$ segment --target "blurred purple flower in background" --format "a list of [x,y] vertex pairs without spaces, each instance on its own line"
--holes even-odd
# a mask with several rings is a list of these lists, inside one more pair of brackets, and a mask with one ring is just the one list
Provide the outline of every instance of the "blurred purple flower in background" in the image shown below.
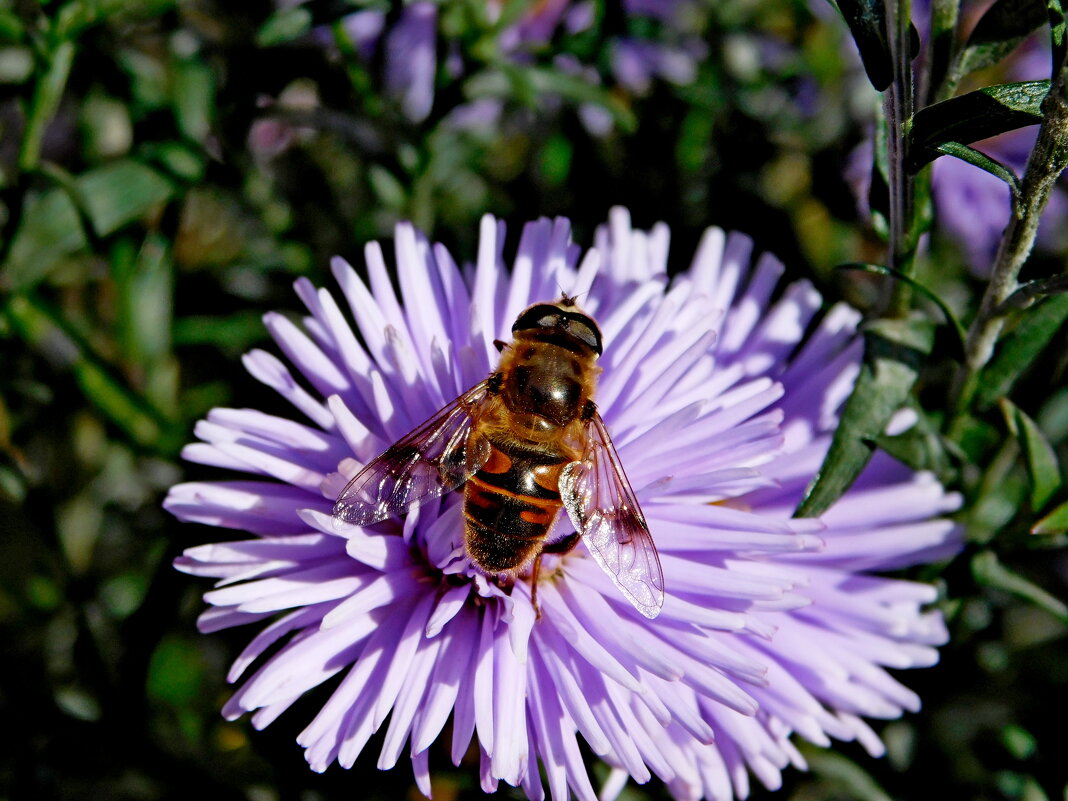
[[[949,156],[939,158],[933,165],[932,190],[938,225],[961,246],[973,274],[982,277],[990,275],[1001,238],[1011,214],[1010,188],[1000,179],[966,162]],[[1037,138],[1038,126],[1034,125],[1005,133],[972,146],[1012,170],[1019,178],[1023,177],[1028,158]],[[1050,77],[1050,58],[1048,36],[1031,36],[1021,45],[1003,66],[1007,81],[1041,80]],[[1042,215],[1038,244],[1055,250],[1064,244],[1063,222],[1068,216],[1068,202],[1063,187],[1054,190]]]
[[[753,261],[750,239],[709,228],[687,270],[668,278],[669,228],[635,231],[625,210],[615,209],[588,252],[571,242],[568,221],[542,219],[526,226],[508,271],[502,222],[484,218],[477,263],[460,269],[447,251],[405,224],[397,227],[394,251],[399,298],[380,246],[366,246],[367,284],[340,258],[332,265],[342,300],[300,278],[295,289],[309,311],[301,327],[275,313],[264,322],[291,366],[259,349],[244,357],[249,372],[296,406],[303,423],[248,409],[215,409],[183,454],[191,461],[250,474],[247,479],[179,484],[164,503],[179,519],[249,532],[253,538],[190,548],[176,563],[181,571],[220,580],[199,623],[203,632],[270,620],[235,662],[228,679],[240,685],[223,712],[232,719],[250,710],[255,727],[265,727],[310,689],[330,681],[331,695],[298,739],[313,770],[352,765],[376,729],[386,728],[377,766],[390,769],[408,752],[420,791],[430,793],[431,752],[451,715],[451,739],[440,747],[457,765],[475,737],[486,792],[502,781],[543,799],[540,762],[553,799],[596,799],[578,738],[614,769],[604,796],[613,798],[629,775],[641,783],[658,775],[679,799],[746,797],[750,773],[775,788],[786,765],[805,767],[791,735],[825,746],[833,739],[856,740],[876,756],[884,746],[862,718],[893,718],[919,707],[919,699],[886,670],[934,665],[947,635],[930,586],[873,574],[948,557],[960,547],[960,531],[942,516],[960,503],[933,479],[878,454],[856,484],[821,520],[791,519],[792,510],[821,461],[862,355],[855,311],[839,305],[820,315],[821,297],[807,281],[780,287],[783,265],[767,254]],[[464,554],[459,493],[415,507],[404,517],[361,529],[332,519],[332,504],[346,477],[457,394],[487,377],[518,310],[572,292],[603,327],[605,347],[597,399],[660,550],[668,594],[661,615],[652,622],[636,612],[580,546],[563,557],[546,557],[538,592],[543,616],[536,622],[527,580],[509,586],[476,572]]]
[[413,121],[423,120],[430,114],[434,97],[434,84],[437,66],[437,6],[430,2],[417,2],[405,6],[400,19],[389,32],[386,42],[386,62],[385,81],[387,90],[398,99],[406,116]]
[[[384,10],[368,9],[345,15],[341,26],[359,57],[369,63],[380,47],[384,47],[383,83],[409,119],[417,123],[427,118],[433,106],[438,65],[439,4],[427,0],[406,4],[394,21]],[[612,70],[617,83],[638,95],[648,92],[655,78],[678,84],[689,84],[696,76],[698,63],[707,56],[707,48],[699,37],[702,16],[693,0],[627,0],[621,9],[628,18],[655,22],[655,40],[626,35],[614,36],[611,51]],[[560,32],[575,34],[591,28],[597,21],[594,3],[571,0],[546,0],[531,4],[496,33],[496,47],[500,56],[517,63],[528,62]],[[507,4],[500,0],[485,3],[485,26],[498,24]],[[453,43],[446,40],[447,68],[452,74],[463,68],[455,57]],[[301,5],[293,0],[280,0],[278,6],[289,7]],[[579,67],[578,73],[599,83],[596,73],[592,77]],[[329,43],[333,36],[323,31],[320,38]]]
[[[932,168],[931,186],[938,226],[960,246],[970,269],[976,276],[986,276],[990,274],[1001,238],[1011,213],[1010,190],[1004,181],[960,159],[945,156],[936,160]],[[1021,175],[1037,134],[1037,126],[1008,133],[976,145],[977,149]]]

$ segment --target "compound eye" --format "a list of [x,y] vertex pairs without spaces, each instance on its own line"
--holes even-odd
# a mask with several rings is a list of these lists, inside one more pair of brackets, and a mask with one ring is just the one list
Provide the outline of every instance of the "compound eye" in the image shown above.
[[572,320],[567,322],[567,330],[569,334],[580,341],[594,351],[597,355],[601,355],[602,351],[601,333],[583,322]]
[[557,327],[561,321],[559,309],[549,304],[538,304],[528,309],[518,317],[512,327],[512,333],[525,330]]

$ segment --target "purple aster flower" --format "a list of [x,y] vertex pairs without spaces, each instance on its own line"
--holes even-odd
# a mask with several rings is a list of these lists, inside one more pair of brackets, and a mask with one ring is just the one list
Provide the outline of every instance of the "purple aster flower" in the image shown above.
[[[295,286],[308,311],[301,326],[276,313],[264,319],[288,364],[264,350],[246,355],[246,368],[296,407],[299,421],[247,409],[216,409],[198,425],[186,459],[247,474],[244,479],[176,485],[164,504],[178,518],[252,534],[244,539],[190,548],[176,563],[181,571],[218,580],[199,625],[206,632],[248,623],[262,625],[228,676],[239,687],[223,711],[231,719],[250,711],[257,729],[269,725],[306,691],[326,683],[332,694],[298,737],[313,770],[353,765],[375,731],[386,728],[377,766],[390,769],[407,753],[421,791],[429,795],[432,760],[459,760],[476,739],[485,791],[504,781],[535,799],[545,798],[539,763],[553,799],[596,799],[579,741],[614,768],[604,796],[611,798],[629,776],[641,783],[657,775],[679,799],[746,797],[751,775],[775,788],[786,765],[805,766],[792,735],[826,746],[832,738],[858,741],[874,755],[883,747],[863,718],[893,718],[919,707],[919,699],[887,670],[933,665],[946,634],[932,587],[876,574],[951,556],[961,545],[958,528],[940,516],[960,502],[930,477],[878,455],[851,490],[820,520],[793,520],[790,514],[823,455],[860,362],[857,313],[841,305],[821,313],[821,297],[807,281],[780,286],[783,266],[767,254],[754,260],[749,238],[709,228],[687,270],[668,278],[668,227],[637,231],[619,208],[586,252],[572,241],[566,219],[528,223],[507,269],[502,222],[484,218],[477,262],[464,268],[405,223],[396,228],[395,277],[377,243],[365,248],[367,282],[340,258],[332,266],[340,297],[301,278]],[[604,344],[597,402],[650,526],[663,566],[667,596],[659,617],[649,621],[626,600],[581,544],[566,555],[544,557],[538,593],[542,616],[536,620],[527,578],[494,581],[474,569],[464,553],[460,493],[453,492],[368,528],[340,523],[330,512],[347,477],[443,405],[490,374],[516,313],[534,302],[555,299],[563,289],[600,322]]]
[[437,8],[433,2],[417,2],[405,6],[400,18],[390,31],[386,43],[386,87],[399,101],[406,116],[413,121],[421,121],[428,116],[433,104],[436,66]]

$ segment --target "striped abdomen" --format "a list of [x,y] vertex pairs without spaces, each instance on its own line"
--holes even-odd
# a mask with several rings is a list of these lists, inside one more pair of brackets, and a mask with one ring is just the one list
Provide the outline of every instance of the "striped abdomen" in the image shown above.
[[566,453],[533,451],[504,440],[491,443],[491,454],[485,465],[466,482],[464,491],[465,545],[468,555],[477,566],[487,572],[502,572],[522,567],[540,552],[562,506],[561,499],[557,488],[561,471],[571,459]]

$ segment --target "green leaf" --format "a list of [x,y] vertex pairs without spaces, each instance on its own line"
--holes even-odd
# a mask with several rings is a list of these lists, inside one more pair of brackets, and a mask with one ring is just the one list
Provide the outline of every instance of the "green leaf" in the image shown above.
[[1018,438],[1025,457],[1031,489],[1030,500],[1032,509],[1038,511],[1042,509],[1058,489],[1061,483],[1060,470],[1055,452],[1043,433],[1031,418],[1006,398],[1002,398],[999,402],[1008,427],[1011,433]]
[[96,234],[103,237],[138,219],[171,197],[174,192],[174,186],[154,170],[134,160],[125,159],[108,164],[85,173],[77,179],[77,186],[83,197]]
[[44,73],[35,84],[34,93],[22,138],[18,161],[18,167],[24,171],[32,171],[39,163],[41,144],[46,128],[59,107],[74,60],[75,50],[73,41],[64,41],[50,55],[50,60]]
[[113,375],[111,369],[66,325],[61,316],[47,304],[27,294],[12,296],[3,310],[21,337],[62,367],[70,369],[86,398],[135,442],[159,453],[176,453],[185,437],[181,427],[166,418],[141,397]]
[[961,76],[997,63],[1019,45],[1025,37],[1047,21],[1047,11],[1043,4],[1034,0],[998,0],[986,12],[977,23],[960,54],[956,69],[957,76]]
[[0,41],[7,42],[16,42],[22,39],[25,31],[24,23],[16,12],[5,4],[4,7],[0,7]]
[[1000,738],[1003,746],[1016,760],[1024,760],[1029,759],[1037,752],[1038,742],[1035,736],[1022,726],[1015,724],[1009,724],[1001,731]]
[[1050,80],[995,85],[976,90],[924,108],[913,115],[908,132],[907,169],[914,173],[941,154],[940,147],[948,142],[969,143],[1042,121],[1041,104],[1049,90]]
[[278,10],[269,17],[256,34],[256,43],[258,47],[264,48],[271,47],[287,43],[305,34],[312,28],[312,15],[309,9],[302,6],[295,6]]
[[856,45],[869,80],[877,91],[884,91],[893,81],[893,68],[889,44],[886,38],[887,24],[885,6],[883,0],[837,0],[837,4],[849,28]]
[[1068,384],[1052,390],[1049,398],[1045,401],[1035,417],[1036,421],[1047,436],[1050,442],[1056,447],[1068,440]]
[[1021,320],[1014,330],[999,343],[997,354],[982,372],[976,399],[977,408],[981,410],[988,408],[999,398],[1008,394],[1016,380],[1033,362],[1062,327],[1068,319],[1068,295],[1057,295],[1038,303]]
[[882,434],[875,439],[875,443],[881,450],[915,470],[931,471],[941,478],[951,476],[952,461],[962,462],[966,461],[966,455],[958,445],[941,434],[938,427],[916,403],[908,404],[917,414],[917,423],[904,432],[893,436]]
[[966,332],[964,328],[953,312],[937,294],[915,279],[898,270],[882,265],[867,263],[855,262],[840,265],[835,269],[844,270],[855,270],[892,277],[909,285],[938,307],[955,334],[953,358],[959,361],[964,360]]
[[827,749],[805,748],[805,759],[814,775],[829,787],[827,793],[817,793],[820,797],[849,798],[859,801],[891,801],[891,796],[887,794],[873,777],[859,765],[843,755]]
[[1054,74],[1063,69],[1068,57],[1068,36],[1066,36],[1066,20],[1062,3],[1058,0],[1046,0],[1046,6],[1051,33],[1051,39],[1053,47],[1053,57],[1052,61]]
[[889,184],[888,128],[885,115],[881,114],[875,128],[875,134],[873,148],[873,158],[868,196],[869,208],[871,214],[873,227],[878,235],[885,241],[889,238],[890,197]]
[[403,209],[407,201],[408,191],[404,183],[385,167],[379,164],[373,164],[370,168],[368,174],[369,183],[379,202],[383,207],[398,212]]
[[85,246],[87,242],[79,214],[69,195],[61,189],[53,189],[39,194],[30,194],[26,199],[21,223],[14,236],[3,272],[3,288],[8,289],[19,289],[28,287],[42,279],[60,258]]
[[158,58],[138,50],[130,46],[117,54],[116,62],[125,72],[129,80],[131,99],[131,113],[136,117],[147,112],[165,107],[170,99],[170,74],[164,63]]
[[145,143],[139,148],[139,152],[146,161],[161,168],[164,173],[177,181],[195,184],[202,180],[206,169],[206,158],[202,149],[177,142],[164,142],[160,143]]
[[1031,534],[1042,535],[1068,533],[1068,501],[1058,506],[1034,525],[1031,530]]
[[1068,625],[1068,607],[1060,600],[1029,580],[1001,564],[996,555],[988,550],[976,554],[972,559],[971,568],[974,579],[981,585],[1007,592],[1048,612],[1055,617],[1064,625]]
[[1016,309],[1022,309],[1030,307],[1035,300],[1043,296],[1064,294],[1068,292],[1068,272],[1048,278],[1032,280],[1022,285],[995,309],[994,315],[1005,315]]
[[1005,182],[1009,187],[1014,197],[1019,197],[1019,180],[1013,171],[996,160],[979,151],[957,142],[945,142],[937,148],[940,153],[953,156],[985,171]]
[[184,135],[195,142],[204,143],[210,131],[211,119],[215,101],[215,78],[213,69],[210,65],[202,61],[190,58],[176,60],[173,66],[173,97],[174,111],[179,127]]
[[171,197],[174,186],[154,170],[133,160],[123,159],[87,172],[72,181],[70,186],[52,189],[28,200],[21,224],[15,235],[5,268],[5,284],[12,289],[26,288],[43,279],[59,259],[86,246],[87,239],[78,210],[82,209],[96,236],[103,237],[140,218]]
[[146,238],[137,253],[131,242],[122,242],[114,249],[111,259],[112,272],[119,297],[119,335],[127,360],[149,370],[170,352],[174,284],[173,265],[167,239],[161,235],[153,234]]
[[869,461],[877,438],[882,435],[890,418],[904,403],[933,344],[934,328],[930,322],[922,319],[904,320],[876,320],[865,327],[865,356],[854,389],[847,401],[827,455],[820,469],[808,488],[794,515],[798,517],[817,516],[825,511],[847,490]]

